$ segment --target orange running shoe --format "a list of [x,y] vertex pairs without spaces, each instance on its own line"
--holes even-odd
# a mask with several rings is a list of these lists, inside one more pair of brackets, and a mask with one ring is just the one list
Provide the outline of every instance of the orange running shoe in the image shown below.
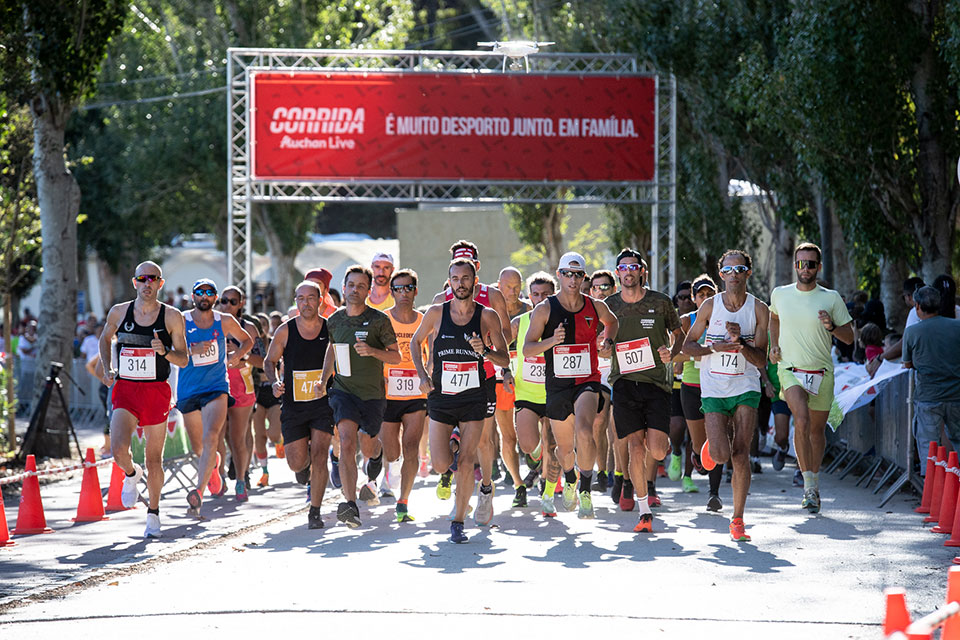
[[652,528],[653,516],[651,513],[647,513],[640,516],[639,520],[633,531],[637,533],[652,533]]
[[215,463],[207,486],[211,496],[216,496],[220,495],[224,488],[224,483],[220,473],[221,456],[219,452],[216,452]]
[[710,455],[709,448],[709,441],[705,441],[700,453],[700,459],[701,465],[706,471],[710,471],[716,467],[716,463]]
[[269,483],[269,475],[265,470],[261,476],[257,484],[258,488],[268,487]]
[[278,459],[285,459],[285,450],[284,445],[282,439],[275,444],[275,454]]
[[729,525],[730,534],[733,541],[750,541],[751,537],[745,533],[745,526],[742,518],[734,518]]

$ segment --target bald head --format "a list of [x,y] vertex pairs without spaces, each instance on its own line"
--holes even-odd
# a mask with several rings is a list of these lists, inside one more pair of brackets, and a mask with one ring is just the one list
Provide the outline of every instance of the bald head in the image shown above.
[[162,277],[162,270],[159,265],[152,261],[144,261],[137,265],[135,272],[135,276],[142,275],[156,275]]
[[497,288],[501,291],[508,305],[513,306],[517,304],[523,287],[523,283],[522,276],[519,270],[509,265],[500,271]]

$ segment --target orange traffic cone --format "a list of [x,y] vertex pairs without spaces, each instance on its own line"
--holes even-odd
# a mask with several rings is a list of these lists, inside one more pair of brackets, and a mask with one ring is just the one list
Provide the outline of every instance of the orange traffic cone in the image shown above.
[[946,448],[941,445],[938,449],[937,461],[934,474],[934,479],[931,497],[930,514],[922,521],[927,522],[939,522],[939,513],[942,500],[942,493],[944,481],[946,465]]
[[[76,516],[72,521],[77,522],[91,522],[110,519],[105,515],[98,475],[98,468],[94,466],[87,466],[84,470],[80,497]],[[96,461],[93,448],[87,448],[85,462],[91,465]]]
[[[16,527],[13,535],[25,535],[43,533],[52,533],[53,529],[47,528],[43,509],[38,478],[33,474],[23,481]],[[30,472],[36,472],[35,456],[31,454],[27,456],[25,471]]]
[[940,533],[951,534],[955,515],[958,490],[958,468],[957,470],[958,457],[956,452],[951,451],[948,457],[947,466],[945,470],[945,477],[938,525],[930,530],[935,533]]
[[12,546],[16,544],[14,541],[10,540],[10,536],[6,518],[2,495],[0,495],[0,547]]
[[[930,513],[930,506],[933,482],[938,445],[934,440],[930,443],[926,466],[921,505],[914,510],[917,513],[926,514]],[[926,481],[931,479],[931,483]]]
[[886,603],[886,608],[883,626],[883,630],[884,638],[896,632],[905,632],[911,621],[905,598],[905,590],[902,588],[889,588],[884,591]]
[[[105,510],[109,512],[128,510],[123,506],[121,497],[123,481],[125,477],[125,473],[121,467],[115,462],[112,464],[112,472],[106,508]],[[130,508],[137,508],[135,506]]]
[[[951,567],[948,572],[948,580],[946,596],[946,603],[956,602],[960,601],[960,567]],[[954,615],[946,619],[943,625],[940,636],[941,640],[960,640],[960,615]]]
[[[956,508],[960,505],[954,505],[954,518],[951,531],[951,537],[944,542],[944,546],[951,547],[960,547],[960,508]],[[958,482],[958,500],[960,500],[960,482]]]

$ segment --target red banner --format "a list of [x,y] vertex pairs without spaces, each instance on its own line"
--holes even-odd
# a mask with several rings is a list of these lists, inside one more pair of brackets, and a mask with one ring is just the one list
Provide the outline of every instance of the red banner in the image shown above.
[[655,80],[650,77],[564,76],[440,73],[376,73],[258,72],[253,75],[253,177],[262,180],[389,180],[626,181],[653,181],[655,138]]

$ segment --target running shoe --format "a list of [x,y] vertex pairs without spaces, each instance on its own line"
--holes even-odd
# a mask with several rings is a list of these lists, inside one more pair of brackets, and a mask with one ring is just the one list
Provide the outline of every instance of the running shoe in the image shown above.
[[303,469],[299,471],[295,472],[295,478],[298,483],[302,485],[307,485],[310,481],[311,469],[309,463],[308,466]]
[[402,475],[402,464],[399,459],[392,462],[388,462],[386,466],[387,470],[387,482],[384,483],[391,491],[400,491]]
[[555,506],[554,495],[541,495],[541,512],[544,517],[557,517],[557,512]]
[[779,471],[783,469],[785,465],[787,456],[787,450],[778,448],[773,457],[772,466],[774,470]]
[[138,464],[133,462],[134,472],[132,476],[125,476],[123,482],[121,492],[121,502],[122,506],[129,509],[135,506],[139,498],[138,485],[143,476],[143,468]]
[[350,528],[355,529],[362,525],[359,516],[359,510],[354,506],[347,502],[342,502],[338,504],[337,519],[344,523]]
[[652,533],[653,514],[649,513],[646,513],[641,515],[633,531],[637,533]]
[[161,531],[159,515],[150,513],[148,513],[146,519],[146,526],[143,538],[161,538]]
[[494,482],[498,482],[503,475],[499,461],[495,459],[493,463],[491,475],[491,480]]
[[515,508],[523,508],[528,506],[527,494],[526,485],[521,485],[516,488],[515,496],[513,500],[512,506]]
[[745,526],[742,518],[734,518],[729,525],[729,530],[732,541],[747,542],[751,540],[751,536],[745,533]]
[[478,486],[478,502],[476,510],[474,514],[475,523],[479,526],[483,526],[487,525],[491,522],[493,515],[493,500],[495,489],[495,484],[491,484],[489,492],[485,493],[482,489],[482,485]]
[[440,475],[439,481],[437,485],[436,493],[438,498],[442,500],[446,500],[450,499],[452,491],[451,492],[452,473],[449,471]]
[[505,470],[503,476],[503,482],[506,487],[513,487],[515,483],[512,475],[509,470]]
[[261,476],[257,484],[257,488],[263,488],[269,486],[269,474],[267,471],[263,471]]
[[578,503],[577,494],[577,483],[575,482],[569,483],[564,481],[563,488],[562,503],[565,510],[567,511],[571,511],[576,508]]
[[590,492],[586,491],[579,492],[579,503],[578,518],[583,519],[593,519],[595,516]]
[[202,497],[199,491],[195,489],[193,489],[188,492],[187,498],[188,506],[187,515],[199,519],[201,518],[200,512],[200,508],[202,504]]
[[703,467],[699,454],[694,452],[691,456],[694,468],[698,474],[703,475],[707,475],[708,471]]
[[525,487],[528,489],[532,489],[539,475],[539,466],[538,468],[530,470],[524,478],[523,482]]
[[339,460],[334,458],[332,450],[330,451],[330,480],[333,487],[338,489],[342,488],[342,485],[339,468]]
[[698,493],[699,490],[697,486],[690,476],[683,476],[681,481],[682,487],[682,491],[685,493]]
[[615,505],[619,503],[624,482],[624,478],[623,475],[616,475],[615,473],[614,477],[611,490],[611,498]]
[[598,471],[595,481],[593,484],[592,489],[605,494],[608,487],[607,474],[605,471]]
[[384,482],[380,489],[379,494],[381,499],[385,498],[388,499],[395,499],[395,495],[388,483]]
[[619,499],[618,503],[621,510],[622,511],[628,512],[633,510],[636,503],[634,497],[634,493],[632,484],[628,485],[624,483]]
[[276,458],[281,459],[285,459],[285,448],[282,439],[274,445],[275,449],[275,454]]
[[809,513],[814,514],[819,513],[821,506],[820,496],[818,490],[810,488],[805,491],[801,504],[801,508],[806,509]]
[[412,522],[415,520],[413,516],[409,514],[407,504],[398,502],[395,509],[396,518],[398,523],[403,523]]
[[655,487],[648,487],[648,496],[647,498],[648,506],[652,508],[662,506],[662,501]]
[[658,478],[667,477],[667,472],[664,467],[663,463],[662,462],[657,464],[657,473],[656,477]]
[[468,538],[464,533],[464,523],[455,521],[451,522],[450,531],[450,541],[457,544],[467,543]]
[[709,472],[711,470],[716,466],[716,463],[710,455],[709,448],[709,441],[705,441],[702,447],[699,455],[700,463],[703,469]]
[[675,454],[671,454],[669,463],[667,469],[668,478],[672,481],[676,481],[680,479],[682,475],[682,461],[681,456]]
[[798,467],[795,472],[792,483],[794,487],[804,487],[804,482],[802,472]]
[[215,462],[207,487],[212,497],[221,495],[224,490],[225,483],[220,473],[221,457],[219,451],[215,455]]
[[723,504],[717,493],[710,492],[708,502],[706,507],[707,511],[718,512],[722,510]]
[[236,473],[232,456],[231,456],[229,460],[227,472],[227,478],[230,480],[236,480]]
[[245,481],[242,479],[236,481],[235,487],[236,497],[237,502],[246,502],[249,498]]
[[429,476],[429,466],[427,458],[420,458],[420,462],[417,475],[421,478],[425,478]]
[[325,527],[320,514],[320,507],[310,506],[308,514],[308,529],[321,529]]
[[752,473],[757,474],[762,474],[762,467],[759,458],[753,457],[750,461],[751,469]]
[[377,494],[377,487],[375,482],[371,481],[364,484],[361,488],[358,495],[359,500],[365,501],[368,506],[376,506],[380,504],[380,499]]

